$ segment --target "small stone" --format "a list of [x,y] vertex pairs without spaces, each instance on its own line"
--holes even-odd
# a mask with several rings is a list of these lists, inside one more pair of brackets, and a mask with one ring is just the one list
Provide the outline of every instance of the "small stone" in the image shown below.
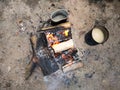
[[36,76],[34,77],[35,81],[38,77]]
[[79,88],[81,88],[81,85],[78,85]]
[[21,47],[19,44],[18,47]]
[[10,72],[11,68],[12,67],[8,66],[8,72]]
[[0,68],[0,74],[2,77],[3,73]]
[[96,73],[94,72],[92,73],[87,73],[85,74],[85,78],[92,78],[94,73]]
[[55,7],[55,4],[53,3],[52,2],[51,7]]
[[95,59],[96,61],[99,60],[100,55],[99,57],[99,55],[95,55]]
[[6,87],[10,87],[11,85],[11,83],[7,82],[6,85]]
[[90,50],[88,49],[84,51],[83,50],[83,55],[86,56],[90,54]]
[[88,78],[92,78],[92,74],[87,74],[89,73],[85,74],[85,77]]

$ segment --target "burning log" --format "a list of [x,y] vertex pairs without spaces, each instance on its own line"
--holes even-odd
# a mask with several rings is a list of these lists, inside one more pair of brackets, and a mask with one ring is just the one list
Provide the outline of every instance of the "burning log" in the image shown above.
[[48,45],[51,46],[55,44],[56,44],[66,41],[70,39],[72,39],[71,28],[71,24],[69,22],[65,22],[67,23],[60,24],[56,26],[49,27],[45,28],[43,28],[37,32],[41,32],[46,34],[47,42],[48,40]]
[[56,53],[67,50],[71,48],[74,48],[73,40],[71,38],[70,40],[63,42],[62,42],[58,44],[53,45],[52,48],[54,49],[55,53]]
[[54,58],[52,54],[48,48],[48,45],[46,37],[44,33],[40,33],[38,36],[38,38],[36,48],[36,54],[38,58],[38,60],[37,64],[41,69],[43,73],[44,76],[49,75],[54,72],[58,70],[58,66],[54,59]]

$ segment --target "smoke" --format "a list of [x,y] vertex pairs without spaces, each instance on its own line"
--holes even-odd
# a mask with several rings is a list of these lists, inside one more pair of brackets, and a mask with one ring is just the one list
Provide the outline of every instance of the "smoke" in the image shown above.
[[76,84],[78,81],[76,80],[78,80],[73,72],[65,73],[64,73],[60,70],[58,70],[58,71],[48,76],[45,76],[44,79],[45,82],[47,87],[47,90],[63,90],[59,88],[65,87],[70,88],[68,87],[72,84]]
[[45,76],[44,79],[45,82],[47,87],[47,90],[55,90],[61,85],[62,79],[63,74],[62,71],[58,70],[58,71],[48,76]]

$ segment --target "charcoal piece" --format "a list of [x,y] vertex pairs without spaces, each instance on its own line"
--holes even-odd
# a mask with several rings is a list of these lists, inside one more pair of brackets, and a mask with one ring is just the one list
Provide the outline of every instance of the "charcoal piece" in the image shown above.
[[38,50],[38,49],[43,47],[47,47],[48,45],[46,37],[44,33],[41,33],[37,35],[38,39],[37,40],[36,50]]
[[37,41],[37,45],[36,50],[37,48],[36,53],[38,58],[38,62],[37,63],[40,67],[42,71],[44,76],[49,75],[54,72],[58,70],[58,66],[53,57],[51,53],[48,48],[47,43],[47,41],[44,33],[40,33]]
[[52,59],[45,57],[40,57],[38,64],[40,67],[42,71],[44,76],[49,75],[54,72],[58,70],[59,69],[57,63],[53,60],[55,59],[50,58]]

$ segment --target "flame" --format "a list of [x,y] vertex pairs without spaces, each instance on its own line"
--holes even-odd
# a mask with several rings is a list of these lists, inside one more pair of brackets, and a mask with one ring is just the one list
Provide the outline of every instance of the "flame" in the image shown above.
[[57,37],[53,35],[55,34],[51,33],[48,33],[47,36],[46,36],[49,43],[49,45],[53,47],[55,45],[60,43]]
[[69,33],[69,30],[66,30],[62,33],[67,37]]
[[[55,34],[54,36],[54,33],[52,33],[48,32],[46,35],[49,45],[49,46],[53,46],[51,47],[55,46],[55,45],[60,43],[59,39],[59,35],[58,38]],[[69,33],[69,30],[68,29],[61,32],[57,32],[61,35],[62,35],[63,38],[68,37]]]

